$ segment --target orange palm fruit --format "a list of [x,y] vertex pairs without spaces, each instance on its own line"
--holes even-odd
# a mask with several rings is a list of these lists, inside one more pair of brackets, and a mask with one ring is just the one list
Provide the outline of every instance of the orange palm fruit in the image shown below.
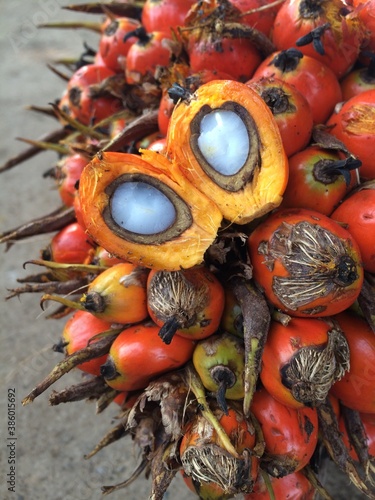
[[191,267],[202,262],[205,251],[214,240],[222,220],[222,214],[214,203],[189,182],[179,169],[176,163],[172,163],[161,154],[148,150],[142,150],[142,156],[126,153],[107,152],[98,154],[85,168],[80,178],[79,193],[83,219],[88,232],[92,238],[112,254],[127,261],[153,269],[172,271]]
[[124,324],[136,323],[144,320],[148,317],[146,288],[148,269],[133,264],[123,262],[112,266],[99,274],[89,285],[87,292],[81,297],[80,302],[84,308],[96,317],[109,322]]
[[170,121],[167,138],[167,154],[173,161],[177,161],[186,177],[218,206],[224,218],[235,223],[244,224],[272,210],[281,203],[288,176],[288,164],[280,133],[274,117],[264,100],[252,89],[242,83],[230,80],[215,80],[200,86],[194,94],[181,92],[182,96],[175,107]]

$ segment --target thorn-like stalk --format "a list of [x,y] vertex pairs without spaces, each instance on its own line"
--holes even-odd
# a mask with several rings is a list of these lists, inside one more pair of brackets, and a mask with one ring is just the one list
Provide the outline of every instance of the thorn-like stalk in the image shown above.
[[48,214],[28,222],[16,228],[12,229],[0,234],[0,243],[10,243],[32,236],[58,231],[76,220],[75,217],[74,207],[61,207]]
[[252,400],[256,387],[261,367],[261,358],[267,338],[271,320],[271,315],[266,301],[262,294],[251,284],[242,279],[236,279],[233,285],[233,290],[242,310],[245,351],[244,394],[243,408],[245,416],[249,415]]
[[63,155],[67,155],[70,153],[70,149],[66,146],[60,143],[56,143],[41,141],[34,140],[20,137],[15,138],[19,141],[24,142],[32,146],[41,150],[46,150],[53,151],[59,154]]
[[[11,158],[8,159],[4,164],[0,166],[0,173],[16,166],[33,157],[39,153],[43,150],[35,146],[33,146]],[[68,136],[68,132],[64,127],[59,129],[43,135],[38,141],[45,142],[50,142],[57,143],[61,140]]]
[[41,297],[40,302],[41,309],[44,310],[44,303],[47,301],[52,301],[57,302],[63,305],[72,309],[77,310],[86,311],[86,309],[82,303],[78,301],[74,301],[66,298],[67,297],[61,297],[57,295],[49,294],[45,294]]
[[40,24],[39,23],[38,28],[61,29],[85,29],[99,33],[101,33],[101,23],[97,22],[81,21],[61,21],[57,22],[52,22]]
[[374,499],[375,497],[371,492],[360,476],[354,462],[350,456],[348,451],[344,443],[339,429],[336,415],[328,398],[322,403],[317,406],[319,422],[319,427],[322,437],[323,442],[331,458],[343,473],[344,472],[351,481],[359,490],[370,498]]
[[104,393],[111,391],[110,389],[101,377],[92,377],[88,380],[71,386],[59,391],[53,391],[49,397],[49,405],[55,406],[63,403],[80,401],[86,399],[99,398]]
[[139,477],[141,473],[145,470],[149,463],[148,457],[144,456],[141,462],[137,468],[136,468],[128,479],[116,485],[110,486],[104,486],[101,488],[103,495],[106,495],[115,492],[113,491],[117,491],[126,487]]
[[84,459],[89,459],[98,453],[102,449],[110,444],[115,442],[129,433],[126,429],[126,424],[122,421],[111,429],[106,434],[99,442],[90,453],[84,455]]
[[34,401],[34,399],[44,392],[55,382],[78,365],[90,360],[104,355],[108,353],[111,345],[117,336],[123,329],[117,329],[109,330],[109,335],[90,345],[68,356],[57,364],[46,378],[33,389],[22,401],[22,405],[26,405]]

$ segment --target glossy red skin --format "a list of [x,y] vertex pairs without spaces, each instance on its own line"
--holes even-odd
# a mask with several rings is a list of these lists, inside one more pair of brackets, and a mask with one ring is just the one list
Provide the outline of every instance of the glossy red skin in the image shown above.
[[[110,330],[112,324],[110,323],[95,317],[90,313],[85,311],[76,311],[68,320],[64,327],[62,335],[62,340],[68,343],[66,347],[66,354],[69,355],[88,346],[88,343],[91,338],[100,333]],[[98,376],[100,375],[100,366],[105,363],[108,355],[104,355],[81,364],[76,367],[87,373]]]
[[[276,478],[269,476],[275,497],[275,500],[313,500],[315,492],[315,488],[311,484],[305,475],[301,472],[296,472],[280,478]],[[256,483],[255,483],[253,492],[244,496],[244,500],[270,500],[270,496],[268,492],[267,487],[260,474]]]
[[251,41],[246,39],[226,38],[223,37],[220,41],[220,51],[217,47],[208,37],[203,35],[198,40],[192,35],[189,39],[188,49],[191,71],[194,73],[204,70],[215,70],[219,72],[226,73],[234,80],[245,82],[253,76],[254,72],[260,63],[262,59],[259,52]]
[[365,320],[349,312],[344,312],[334,316],[338,322],[348,342],[350,351],[350,369],[341,380],[337,381],[331,388],[331,393],[337,398],[346,406],[362,413],[375,413],[375,335]]
[[93,244],[84,230],[79,223],[74,222],[66,226],[53,237],[50,244],[51,254],[51,260],[58,263],[75,264],[83,264],[93,248]]
[[358,10],[358,15],[365,27],[366,34],[366,38],[363,47],[363,51],[375,51],[375,0],[352,0],[352,5]]
[[331,215],[331,218],[343,224],[346,229],[350,232],[358,244],[361,253],[364,269],[371,273],[375,273],[375,189],[362,189],[353,193],[341,203]]
[[[238,22],[248,25],[253,28],[254,28],[268,36],[270,32],[276,17],[276,15],[282,4],[279,4],[272,7],[268,8],[243,16],[238,19]],[[261,8],[271,3],[271,0],[230,0],[231,5],[232,4],[242,12],[247,12],[251,10]]]
[[[335,15],[333,17],[335,20],[335,33],[331,28],[325,31],[321,38],[324,49],[324,54],[319,54],[315,49],[311,43],[303,46],[297,47],[296,42],[299,38],[309,33],[314,29],[331,21],[325,14],[312,18],[305,18],[301,17],[299,9],[302,0],[286,0],[282,5],[277,14],[272,30],[272,38],[277,50],[284,50],[292,47],[296,48],[308,56],[312,57],[328,66],[335,74],[339,79],[348,72],[356,61],[359,54],[363,37],[362,32],[348,17]],[[331,0],[331,14],[339,12],[341,8],[345,8],[345,2],[338,0]]]
[[368,73],[368,68],[360,68],[353,70],[343,78],[340,82],[341,87],[343,96],[343,101],[346,101],[354,96],[366,91],[371,90],[375,90],[375,75],[371,77]]
[[336,111],[332,113],[326,124],[329,132],[343,142],[350,152],[361,160],[362,164],[359,172],[362,178],[368,180],[375,179],[375,164],[374,160],[375,142],[374,124],[375,114],[375,89],[360,93],[347,101]]
[[[104,96],[98,97],[92,97],[91,93],[90,86],[99,84],[104,80],[115,75],[115,72],[103,65],[89,64],[82,67],[73,74],[67,85],[69,100],[73,118],[86,125],[97,123],[121,109],[121,102],[118,98]],[[79,98],[76,97],[78,92]]]
[[264,77],[273,77],[295,86],[308,102],[312,111],[314,123],[317,124],[325,123],[330,116],[336,104],[342,100],[342,94],[340,85],[336,76],[330,68],[316,59],[306,55],[300,59],[295,69],[291,71],[283,71],[273,64],[273,60],[281,51],[277,51],[266,58],[258,67],[253,75],[253,79],[258,79]]
[[313,408],[306,408],[296,409],[288,407],[272,397],[263,387],[254,394],[250,409],[260,424],[265,442],[265,452],[267,456],[275,457],[279,456],[286,460],[290,466],[289,471],[294,472],[300,470],[308,464],[315,450],[318,440],[318,421],[317,410]]
[[287,326],[285,326],[273,320],[266,342],[262,357],[262,365],[260,376],[263,385],[271,396],[281,403],[291,408],[296,409],[306,408],[304,404],[296,400],[289,389],[283,384],[280,370],[284,365],[288,363],[293,355],[301,348],[307,346],[316,346],[325,345],[328,340],[328,333],[332,328],[329,323],[321,319],[305,318],[292,318]]
[[[367,439],[368,452],[370,456],[375,457],[375,422],[369,418],[364,414],[360,414],[360,416],[365,432]],[[350,455],[352,459],[358,462],[359,461],[358,456],[351,442],[350,441],[348,433],[346,429],[345,421],[342,415],[339,420],[339,429],[342,434],[342,438],[345,445],[348,450]]]
[[142,9],[142,18],[141,16],[142,23],[147,32],[159,31],[163,31],[170,36],[171,34],[171,30],[184,25],[185,18],[191,6],[195,4],[195,0],[146,0]]
[[[253,277],[263,289],[268,300],[276,307],[293,316],[309,317],[326,316],[339,313],[354,303],[360,292],[363,281],[363,272],[359,247],[351,234],[334,220],[314,210],[299,208],[286,208],[277,210],[267,217],[250,235],[248,239],[248,248],[251,262],[253,266]],[[324,296],[318,296],[310,302],[293,309],[288,308],[275,293],[273,287],[274,277],[288,277],[288,273],[279,257],[275,261],[271,269],[265,261],[265,256],[258,252],[259,245],[270,241],[277,230],[285,223],[293,225],[303,221],[321,227],[339,238],[344,245],[346,255],[351,257],[356,266],[357,279],[351,284],[341,288],[339,294],[334,297],[332,291]],[[317,308],[321,309],[315,313],[310,310]]]
[[102,61],[107,67],[116,72],[120,72],[124,70],[124,66],[125,58],[131,45],[138,40],[137,37],[133,37],[127,38],[124,42],[124,37],[130,32],[141,26],[140,22],[134,19],[126,17],[118,17],[113,20],[109,18],[103,23],[101,37],[99,41],[99,51]]
[[289,109],[284,112],[275,113],[272,106],[269,106],[272,112],[280,131],[286,155],[289,157],[307,146],[310,141],[313,127],[313,115],[309,104],[303,95],[294,87],[285,82],[271,78],[262,78],[258,80],[250,79],[246,84],[253,89],[261,96],[266,91],[273,89],[279,89],[283,91],[288,99],[289,105]]
[[129,391],[145,388],[151,380],[164,373],[182,366],[190,359],[195,345],[193,341],[180,337],[176,337],[171,344],[167,345],[158,337],[159,327],[154,324],[150,323],[146,325],[135,325],[121,332],[112,345],[109,354],[115,364],[118,375],[114,380],[105,380],[109,386],[117,390],[124,391]]
[[137,42],[133,43],[128,52],[126,60],[125,73],[126,80],[128,84],[136,84],[141,82],[145,79],[154,79],[156,70],[158,66],[164,67],[168,66],[170,61],[171,51],[164,42],[169,38],[163,31],[154,31],[149,33],[150,39],[146,42],[139,40]]
[[325,215],[329,216],[339,204],[349,190],[343,175],[338,175],[335,181],[327,184],[315,178],[314,173],[314,165],[322,160],[337,161],[341,159],[339,153],[314,146],[310,146],[303,150],[296,153],[289,158],[289,179],[280,208],[302,208],[315,210]]
[[361,413],[360,415],[363,422],[368,424],[372,426],[374,426],[375,424],[375,414],[373,414]]
[[66,157],[58,172],[58,182],[59,180],[58,188],[61,199],[66,206],[73,206],[75,196],[77,192],[76,186],[82,172],[89,160],[78,154],[75,154],[70,156]]

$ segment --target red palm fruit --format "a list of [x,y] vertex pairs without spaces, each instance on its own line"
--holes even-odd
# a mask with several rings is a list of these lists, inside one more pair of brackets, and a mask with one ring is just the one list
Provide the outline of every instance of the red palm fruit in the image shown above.
[[198,72],[205,69],[216,70],[227,74],[234,80],[244,82],[252,77],[256,69],[262,60],[260,53],[251,40],[243,38],[231,38],[222,36],[218,39],[212,37],[211,32],[202,32],[189,34],[187,52],[188,50],[190,65],[192,72]]
[[350,355],[350,370],[339,380],[332,386],[331,393],[343,403],[347,407],[362,413],[375,413],[375,336],[367,322],[356,314],[346,311],[334,316],[341,328],[349,345]]
[[126,17],[108,17],[103,24],[101,37],[99,41],[99,53],[103,62],[107,67],[116,72],[124,71],[126,56],[131,45],[138,40],[136,37],[131,37],[124,39],[125,35],[141,26],[141,24],[138,20]]
[[57,166],[54,174],[58,182],[58,186],[59,194],[63,202],[67,206],[73,206],[74,202],[74,198],[77,192],[77,183],[84,168],[89,161],[83,156],[79,154],[75,154],[63,158],[62,160]]
[[259,469],[259,458],[250,452],[256,444],[256,437],[254,429],[239,411],[231,407],[226,415],[220,410],[213,410],[223,432],[229,437],[237,456],[233,455],[223,448],[217,431],[204,416],[199,413],[185,425],[180,446],[180,455],[184,472],[196,483],[203,483],[209,492],[213,493],[213,498],[229,498],[225,495],[250,492],[257,477]]
[[148,32],[156,31],[157,30],[165,32],[169,37],[171,34],[171,30],[176,30],[177,27],[184,25],[185,18],[190,8],[195,2],[197,0],[146,0],[143,5],[141,18],[142,24]]
[[82,67],[75,72],[70,79],[67,86],[70,107],[73,118],[85,125],[91,125],[95,124],[119,111],[122,107],[121,101],[117,98],[112,96],[105,86],[104,81],[108,82],[108,78],[114,77],[117,74],[106,66],[94,64],[89,64]]
[[373,155],[375,148],[375,137],[373,124],[375,119],[375,90],[368,90],[357,95],[344,102],[342,106],[336,108],[329,118],[326,123],[328,132],[344,143],[348,150],[359,159],[362,163],[359,173],[361,178],[371,180],[375,178],[375,165]]
[[281,3],[274,2],[273,0],[230,0],[230,3],[240,10],[241,15],[238,19],[238,22],[248,25],[263,33],[267,36],[269,36],[276,17],[277,13],[281,6]]
[[330,67],[337,77],[341,78],[355,63],[359,54],[364,37],[363,26],[355,12],[350,12],[346,2],[342,0],[319,1],[285,0],[278,12],[272,30],[272,39],[278,50],[283,50],[297,47],[305,54],[312,57]]
[[315,407],[319,402],[324,401],[334,383],[341,378],[349,368],[349,348],[343,333],[339,328],[334,328],[330,322],[322,319],[304,318],[292,318],[286,326],[273,320],[264,349],[262,357],[262,366],[260,378],[268,393],[284,405],[297,409],[307,406]]
[[289,179],[280,208],[298,208],[312,209],[329,217],[350,190],[355,179],[355,172],[361,165],[360,161],[350,156],[346,158],[337,151],[315,146],[309,146],[289,157]]
[[171,345],[165,344],[158,335],[159,327],[151,322],[132,326],[120,333],[111,346],[107,361],[101,368],[101,373],[108,385],[113,388],[120,391],[132,391],[146,387],[151,380],[164,373],[180,367],[190,360],[195,345],[193,341],[178,336]]
[[375,273],[375,188],[366,189],[363,183],[363,189],[357,190],[349,195],[334,211],[331,215],[331,218],[342,224],[354,238],[359,246],[364,269],[371,273]]
[[[91,313],[84,311],[76,311],[68,320],[65,325],[62,334],[62,340],[67,355],[70,355],[88,346],[90,340],[96,335],[108,331],[111,327],[111,323],[95,317]],[[83,371],[98,376],[100,375],[100,368],[105,362],[107,358],[107,354],[83,363],[76,367]]]
[[271,475],[277,477],[282,477],[300,470],[308,464],[316,448],[318,441],[318,415],[316,409],[307,407],[298,409],[288,407],[271,396],[266,389],[262,388],[254,393],[250,409],[260,424],[265,442],[265,452],[261,459],[261,467]]
[[80,224],[75,222],[66,226],[53,237],[48,247],[42,251],[42,259],[65,264],[79,264],[84,263],[91,254],[94,245]]
[[171,54],[171,50],[166,42],[168,39],[167,35],[161,31],[146,32],[144,28],[142,27],[133,32],[138,39],[130,48],[126,57],[125,72],[126,80],[128,84],[137,84],[150,81],[155,82],[158,68],[168,66],[170,61]]
[[369,52],[375,52],[375,0],[352,0],[352,4],[356,9],[359,18],[363,24],[365,33],[365,38],[362,49],[364,53]]
[[366,66],[352,69],[340,82],[341,87],[343,96],[343,101],[346,101],[354,96],[366,91],[371,90],[375,90],[375,55],[372,55],[371,59],[368,65]]
[[308,55],[303,55],[301,51],[296,49],[286,49],[286,50],[274,52],[264,60],[257,68],[253,75],[253,79],[258,79],[262,77],[271,77],[279,79],[294,86],[306,99],[310,105],[313,115],[314,124],[326,123],[336,104],[342,100],[342,94],[339,82],[335,74],[328,66]]
[[208,69],[226,73],[234,80],[244,82],[250,79],[262,59],[261,54],[256,45],[245,33],[246,25],[241,32],[241,25],[237,25],[237,29],[231,29],[233,21],[238,19],[239,10],[228,2],[223,3],[217,0],[210,0],[203,3],[197,2],[190,11],[186,19],[185,28],[181,33],[183,42],[189,57],[190,68],[193,73]]
[[268,78],[250,79],[246,84],[258,93],[267,104],[271,111],[279,128],[286,155],[289,157],[307,146],[311,138],[313,127],[313,114],[308,102],[298,89],[287,83],[275,78],[267,77]]
[[[275,500],[282,500],[286,499],[291,500],[313,500],[315,493],[315,489],[302,471],[292,473],[280,478],[271,477],[269,478],[272,488]],[[245,495],[244,500],[270,500],[271,498],[268,488],[264,480],[262,475],[259,475],[254,487],[253,492]]]
[[311,317],[329,316],[340,312],[351,306],[356,300],[361,290],[364,278],[359,247],[352,235],[334,220],[314,210],[299,208],[282,208],[274,212],[253,230],[248,239],[249,254],[253,268],[253,278],[263,289],[266,297],[273,305],[292,316]]

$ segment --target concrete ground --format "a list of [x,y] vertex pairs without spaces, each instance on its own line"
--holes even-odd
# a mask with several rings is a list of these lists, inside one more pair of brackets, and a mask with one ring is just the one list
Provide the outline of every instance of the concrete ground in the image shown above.
[[[39,251],[48,244],[51,235],[35,237],[15,244],[6,251],[5,245],[0,248],[0,333],[1,339],[0,362],[0,427],[1,431],[0,498],[23,500],[96,500],[102,498],[100,486],[121,482],[128,477],[137,463],[137,452],[125,438],[86,462],[82,456],[90,451],[112,424],[117,409],[110,408],[100,415],[96,415],[94,405],[83,402],[52,407],[48,405],[48,391],[27,407],[22,407],[20,401],[53,367],[62,356],[51,351],[51,347],[59,338],[65,320],[47,320],[39,305],[40,294],[27,294],[6,301],[7,290],[18,285],[16,279],[41,270],[30,265],[24,270],[22,266],[25,261],[39,257]],[[62,11],[61,7],[71,2],[60,0],[14,0],[0,3],[1,99],[0,163],[23,150],[25,145],[17,141],[17,137],[36,138],[56,127],[57,123],[52,119],[25,109],[30,104],[44,106],[60,96],[66,84],[46,68],[46,63],[65,56],[78,56],[85,40],[95,49],[98,37],[88,30],[37,30],[36,25],[43,22],[80,19],[78,15]],[[41,177],[56,161],[55,153],[43,153],[2,174],[0,178],[1,201],[0,220],[0,233],[51,211],[59,205],[58,196],[50,181]],[[328,486],[335,500],[364,498],[349,488],[348,483],[333,467],[327,475]],[[150,483],[144,479],[138,479],[134,484],[111,495],[112,499],[148,499]],[[194,497],[177,478],[164,498],[186,500]],[[11,435],[7,425],[7,402],[16,391],[16,407],[15,434]],[[79,381],[79,373],[75,372],[63,378],[54,388],[59,389]],[[12,459],[15,448],[15,493],[7,491],[7,480],[13,479]]]

